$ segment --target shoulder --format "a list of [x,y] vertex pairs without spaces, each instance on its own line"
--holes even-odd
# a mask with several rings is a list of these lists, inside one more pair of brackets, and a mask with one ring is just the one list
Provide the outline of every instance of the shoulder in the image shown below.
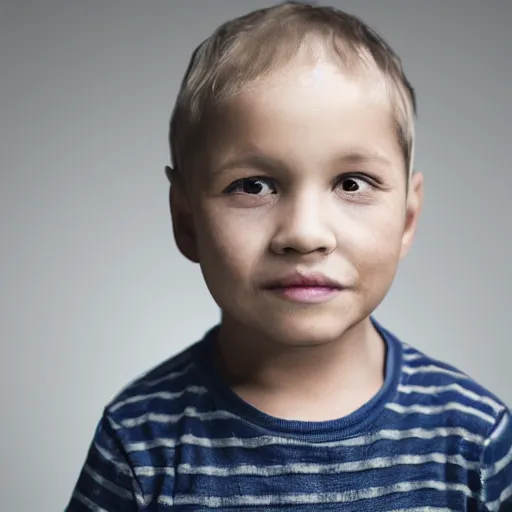
[[400,380],[395,398],[386,406],[396,422],[401,424],[401,432],[407,432],[416,439],[421,439],[434,444],[438,453],[443,453],[451,460],[464,467],[475,471],[481,484],[479,500],[485,504],[488,510],[501,510],[505,507],[512,507],[512,415],[509,407],[493,393],[457,367],[430,356],[406,343],[400,341],[388,332],[401,348]]
[[[183,425],[190,419],[196,424],[216,406],[203,385],[201,372],[196,365],[197,355],[196,349],[202,344],[198,342],[179,354],[165,361],[128,384],[107,405],[99,422],[74,495],[74,504],[85,503],[91,508],[93,501],[99,509],[131,510],[135,508],[134,503],[145,504],[155,496],[159,496],[163,488],[172,488],[175,472],[175,455],[177,447],[187,435],[187,428]],[[161,505],[173,504],[171,496],[163,495],[159,497]]]
[[510,416],[510,409],[501,399],[458,367],[431,356],[395,338],[401,349],[400,379],[395,399],[387,406],[391,410],[416,422],[423,427],[432,428],[457,429],[469,439],[474,439],[482,448],[502,422]]
[[194,352],[197,342],[177,355],[172,357],[135,379],[122,389],[107,405],[104,412],[116,434],[125,442],[143,442],[149,433],[147,425],[151,423],[151,437],[158,436],[160,430],[165,430],[167,437],[172,436],[173,426],[179,423],[180,419],[187,414],[193,414],[193,410],[197,403],[207,391],[202,382],[201,376],[194,362]]
[[428,403],[478,418],[485,423],[492,425],[508,410],[507,405],[493,393],[458,367],[430,356],[406,343],[402,343],[402,377],[400,385],[400,391],[408,396],[418,393],[423,395],[423,399]]

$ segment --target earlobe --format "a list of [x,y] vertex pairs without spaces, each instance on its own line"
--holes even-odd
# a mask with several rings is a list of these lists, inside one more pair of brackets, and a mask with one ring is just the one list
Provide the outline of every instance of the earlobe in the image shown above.
[[406,210],[406,214],[404,232],[402,239],[402,244],[400,256],[402,258],[406,256],[410,249],[417,229],[419,218],[422,209],[423,201],[423,187],[424,179],[422,173],[414,172],[411,177],[408,194]]
[[190,207],[187,191],[182,177],[178,171],[166,166],[166,174],[170,182],[170,189],[169,196],[170,210],[173,227],[173,233],[178,248],[183,255],[193,263],[199,263],[195,229],[193,218]]

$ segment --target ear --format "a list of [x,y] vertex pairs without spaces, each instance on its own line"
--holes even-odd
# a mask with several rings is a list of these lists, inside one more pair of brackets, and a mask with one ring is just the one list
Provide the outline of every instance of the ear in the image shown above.
[[402,244],[400,256],[402,258],[406,256],[410,249],[417,229],[418,222],[423,205],[424,179],[422,173],[414,172],[411,176],[409,186],[406,209],[406,214],[404,230],[402,238]]
[[188,259],[194,263],[199,263],[198,253],[196,239],[196,232],[192,212],[190,206],[190,200],[188,191],[182,175],[177,169],[173,169],[167,166],[165,170],[170,183],[170,191],[169,196],[170,210],[173,227],[173,232],[176,243],[181,253]]

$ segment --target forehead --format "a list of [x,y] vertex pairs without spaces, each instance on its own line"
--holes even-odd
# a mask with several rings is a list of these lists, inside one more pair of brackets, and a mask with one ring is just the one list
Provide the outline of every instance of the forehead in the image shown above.
[[401,160],[400,148],[396,135],[392,104],[385,80],[375,71],[367,71],[356,75],[344,73],[339,67],[329,62],[321,61],[310,65],[297,63],[288,66],[248,85],[242,92],[226,100],[216,111],[210,136],[209,153],[214,160],[235,156],[238,152],[259,150],[282,159],[322,164],[333,155],[343,151],[361,150],[366,153],[380,154],[398,165]]

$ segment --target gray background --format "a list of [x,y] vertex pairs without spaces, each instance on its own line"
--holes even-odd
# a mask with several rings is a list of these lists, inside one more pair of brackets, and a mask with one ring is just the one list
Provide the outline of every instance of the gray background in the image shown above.
[[[272,2],[253,0],[120,1],[108,0],[3,0],[0,12],[0,205],[1,221],[0,286],[1,484],[1,510],[50,512],[63,509],[73,487],[104,404],[129,380],[199,338],[218,318],[217,308],[209,297],[198,268],[184,261],[175,248],[169,219],[164,165],[168,163],[167,124],[179,83],[193,48],[224,20]],[[426,175],[426,206],[414,250],[401,268],[394,287],[376,317],[406,341],[465,370],[511,405],[509,302],[511,287],[512,172],[509,166],[511,145],[512,1],[428,0],[340,0],[331,2],[362,17],[381,32],[400,53],[419,97],[417,165]]]

